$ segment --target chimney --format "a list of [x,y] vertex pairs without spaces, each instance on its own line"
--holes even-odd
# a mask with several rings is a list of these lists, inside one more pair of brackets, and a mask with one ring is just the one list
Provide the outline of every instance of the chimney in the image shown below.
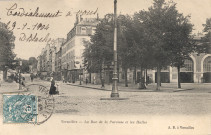
[[83,19],[81,14],[80,16],[80,20],[79,18],[80,22],[79,20],[80,23]]
[[97,12],[97,20],[99,20],[99,14]]
[[79,19],[78,14],[76,14],[76,18],[75,25],[77,25],[79,23]]

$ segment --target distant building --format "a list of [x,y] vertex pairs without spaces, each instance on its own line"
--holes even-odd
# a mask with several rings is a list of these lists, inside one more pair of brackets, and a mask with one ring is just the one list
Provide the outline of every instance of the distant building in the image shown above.
[[[46,45],[42,50],[40,56],[37,57],[38,60],[37,69],[39,73],[45,76],[54,76],[56,80],[58,78],[57,75],[58,72],[61,72],[61,69],[58,69],[58,63],[62,63],[57,60],[62,56],[58,55],[59,50],[61,53],[61,46],[65,41],[66,40],[62,38],[58,38],[58,40],[57,38],[53,44],[46,44]],[[61,76],[60,74],[59,76]]]
[[61,80],[61,48],[62,44],[66,41],[64,38],[58,38],[58,40],[57,38],[52,46],[51,55],[52,59],[51,57],[52,63],[52,72],[56,80]]
[[62,65],[62,69],[64,77],[64,78],[70,82],[74,82],[78,80],[79,78],[79,74],[83,74],[83,70],[82,69],[84,68],[83,61],[83,57],[82,57],[84,49],[84,41],[88,41],[90,40],[90,36],[94,34],[95,32],[96,27],[99,22],[98,18],[82,18],[78,16],[76,16],[76,22],[74,26],[67,35],[67,39],[65,43],[62,46],[62,60],[61,58]]

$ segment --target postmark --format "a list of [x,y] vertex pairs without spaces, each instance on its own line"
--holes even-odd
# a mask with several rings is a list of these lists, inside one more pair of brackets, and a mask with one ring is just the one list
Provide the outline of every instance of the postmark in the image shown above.
[[36,124],[42,124],[48,120],[53,114],[55,106],[54,99],[55,98],[51,95],[49,95],[49,88],[48,90],[45,86],[36,84],[32,84],[28,86],[27,85],[28,90],[34,95],[36,95],[38,100],[37,105],[38,113],[37,117],[37,121]]
[[6,123],[36,123],[37,121],[37,111],[38,113],[37,106],[37,97],[33,95],[3,95],[3,122]]
[[25,93],[20,93],[15,95],[9,94],[7,94],[3,95],[3,122],[6,123],[27,123],[40,125],[47,121],[52,115],[54,111],[55,106],[54,101],[54,97],[48,93],[49,91],[45,86],[36,84],[32,84],[26,87],[28,91]]

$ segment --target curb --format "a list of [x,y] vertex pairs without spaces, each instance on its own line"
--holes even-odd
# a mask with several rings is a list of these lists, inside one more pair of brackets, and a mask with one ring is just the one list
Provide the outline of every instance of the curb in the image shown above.
[[103,88],[97,88],[88,86],[80,85],[67,84],[65,85],[69,85],[77,87],[89,88],[94,89],[105,91],[110,91],[112,90],[108,90]]
[[195,90],[193,89],[182,89],[180,90],[175,90],[172,92],[177,92],[184,91]]
[[[89,88],[94,89],[105,91],[112,91],[104,88],[97,88],[88,86],[80,85],[66,84],[69,85],[77,87]],[[125,92],[159,92],[161,91],[151,90],[120,90],[118,91]]]

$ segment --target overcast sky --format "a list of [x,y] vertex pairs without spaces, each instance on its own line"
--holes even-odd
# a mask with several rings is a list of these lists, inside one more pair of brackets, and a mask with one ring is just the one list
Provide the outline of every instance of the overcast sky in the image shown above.
[[[10,21],[12,23],[16,20],[16,26],[13,32],[16,37],[15,46],[15,50],[14,50],[18,57],[26,59],[30,57],[37,57],[40,53],[42,48],[44,47],[46,43],[36,43],[19,41],[20,35],[21,33],[25,33],[27,37],[31,34],[35,35],[37,32],[37,37],[42,37],[50,33],[50,37],[55,39],[58,38],[66,38],[66,34],[70,31],[74,24],[75,20],[75,16],[74,12],[81,10],[87,10],[94,11],[98,8],[99,17],[103,17],[107,13],[113,13],[113,0],[16,0],[9,0],[11,1],[0,0],[0,21],[6,23]],[[179,12],[185,15],[191,15],[191,21],[194,25],[194,33],[201,32],[203,28],[202,24],[204,24],[207,18],[211,18],[211,0],[172,0],[177,3],[177,8]],[[38,6],[40,13],[53,12],[57,12],[59,9],[62,13],[62,17],[52,18],[44,18],[46,19],[27,17],[17,17],[7,16],[7,11],[13,4],[17,3],[17,7],[16,12],[19,8],[23,8],[27,11],[35,11]],[[118,0],[118,13],[124,14],[128,14],[132,15],[133,13],[143,9],[147,10],[152,4],[152,0]],[[36,23],[49,24],[49,29],[43,31],[32,30],[32,25],[38,24]],[[17,28],[22,28],[27,22],[27,28],[30,27],[30,30],[26,29],[22,30]],[[73,15],[68,17],[65,16],[68,11],[72,11]]]

